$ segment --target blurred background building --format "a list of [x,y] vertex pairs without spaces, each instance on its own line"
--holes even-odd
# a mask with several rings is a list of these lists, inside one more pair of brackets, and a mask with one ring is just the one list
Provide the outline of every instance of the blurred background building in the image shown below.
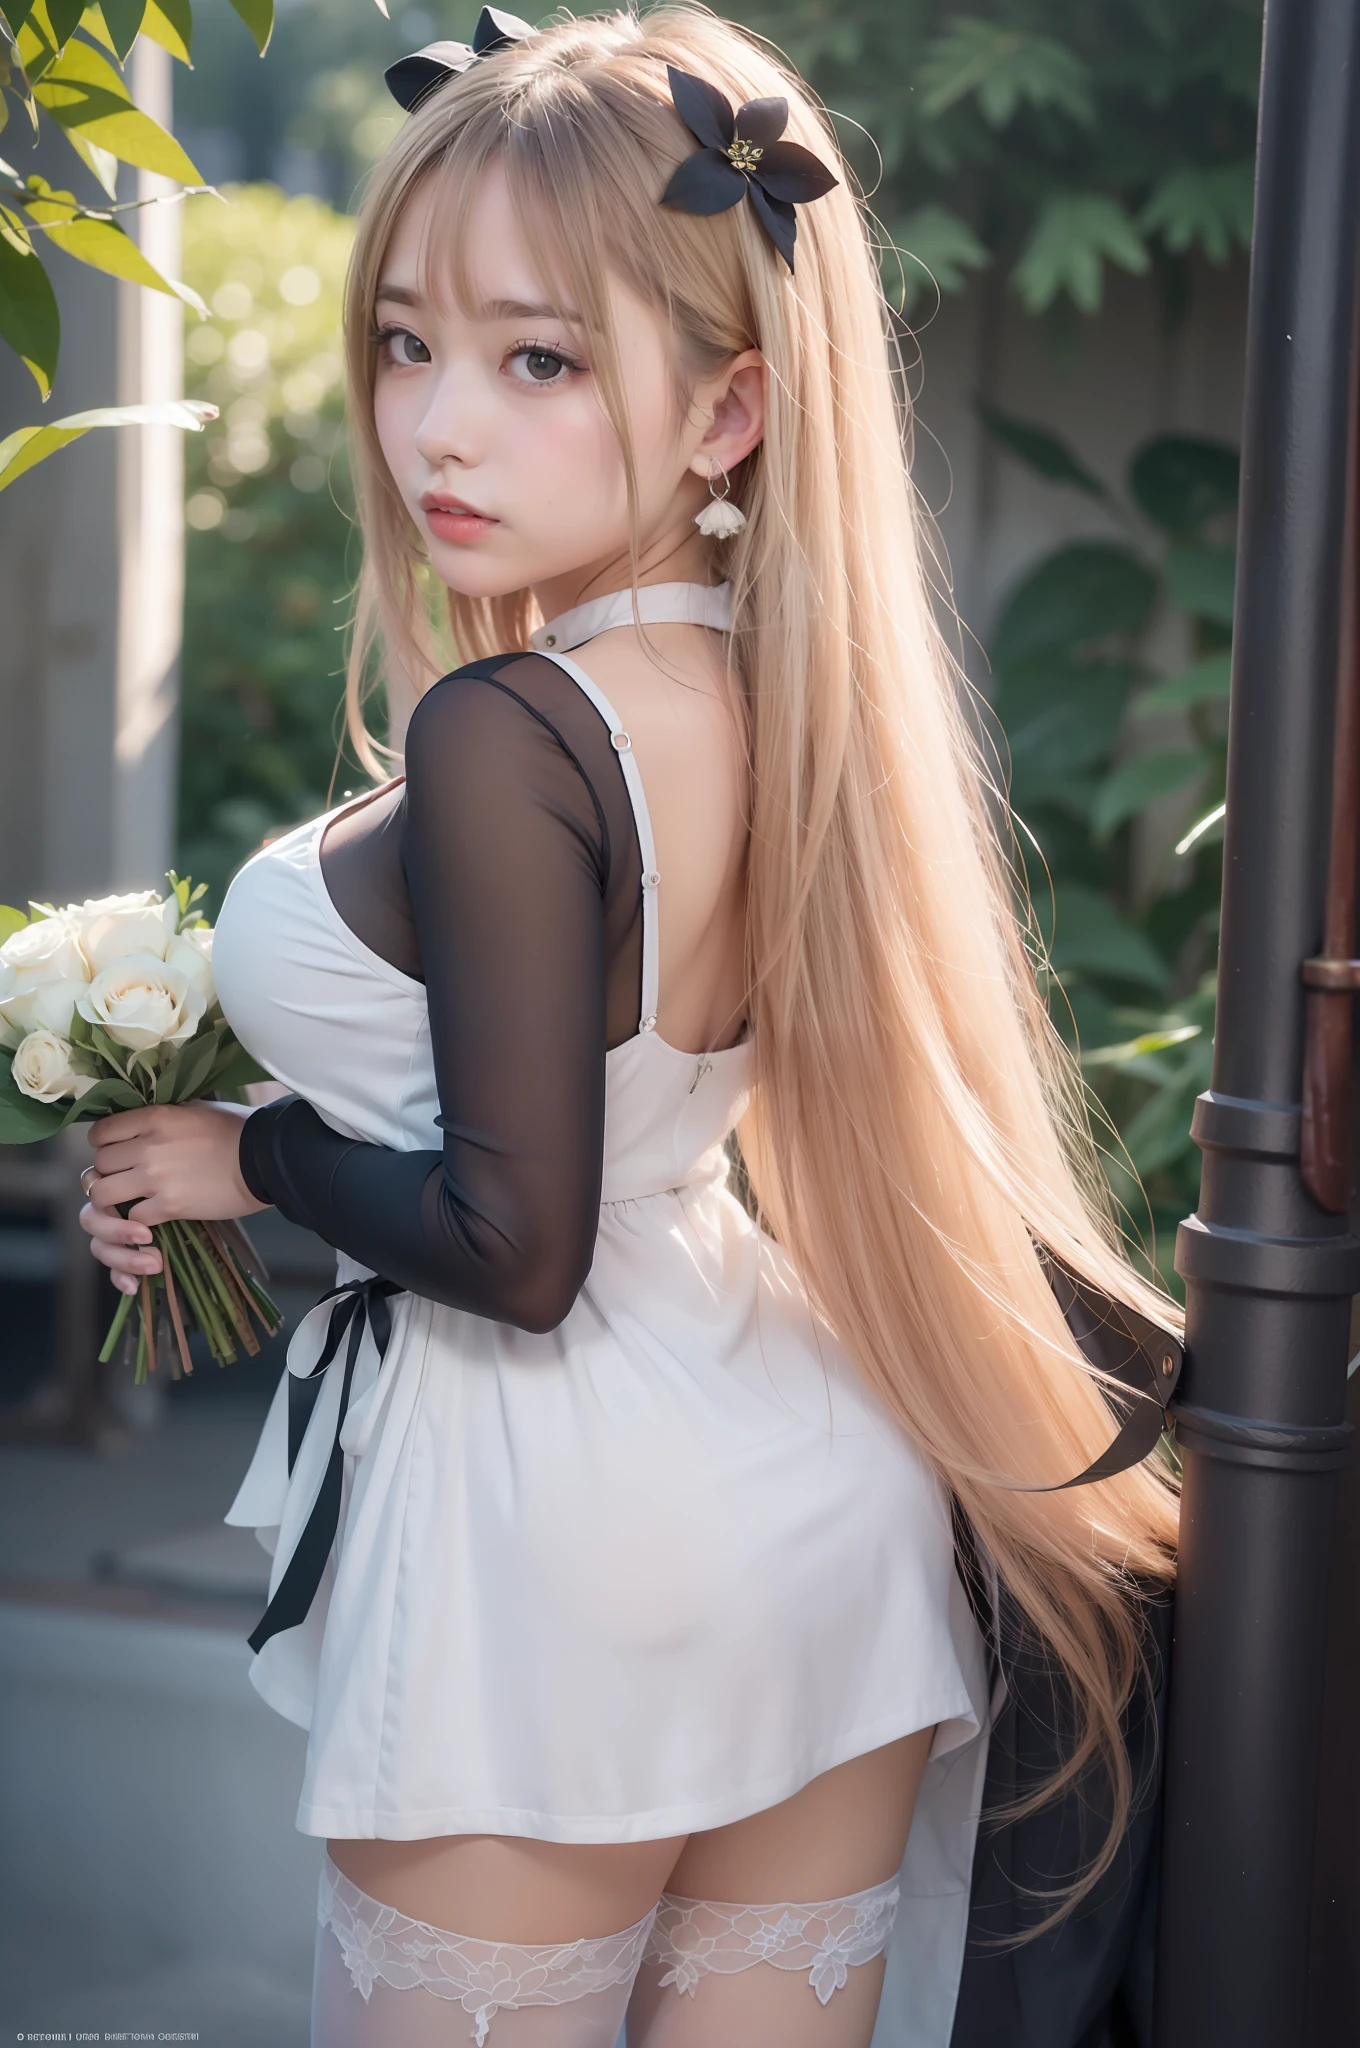
[[[1242,354],[1260,17],[1259,0],[1198,0],[1129,9],[1107,0],[933,0],[886,9],[869,0],[737,0],[721,8],[784,47],[821,91],[877,215],[913,412],[914,474],[935,535],[940,604],[1022,824],[1037,926],[1050,944],[1059,1027],[1078,1034],[1128,1227],[1162,1267],[1198,1184],[1188,1111],[1208,1072]],[[79,897],[157,883],[170,865],[211,885],[210,916],[232,871],[262,840],[365,782],[339,745],[343,640],[354,567],[341,398],[340,299],[357,195],[400,118],[382,88],[383,64],[438,35],[469,36],[477,7],[461,0],[380,13],[371,0],[283,0],[265,60],[227,0],[199,0],[190,70],[144,39],[130,60],[137,99],[170,123],[215,195],[146,210],[139,230],[163,269],[197,289],[208,317],[55,257],[64,334],[53,411],[188,392],[221,408],[209,431],[94,433],[0,495],[0,901]],[[92,1356],[114,1297],[93,1278],[74,1221],[78,1146],[31,1158],[0,1150],[0,1651],[6,1896],[0,1918],[0,2026],[185,2027],[216,2048],[305,2043],[316,1844],[292,1830],[304,1738],[262,1707],[245,1678],[269,1563],[248,1534],[221,1525],[282,1364],[283,1338],[256,1361],[138,1389]],[[293,1317],[331,1278],[326,1249],[269,1217],[256,1230]],[[0,347],[0,437],[40,412],[27,370]],[[49,131],[30,167],[69,183],[81,171]],[[150,173],[124,172],[120,191],[154,193]]]

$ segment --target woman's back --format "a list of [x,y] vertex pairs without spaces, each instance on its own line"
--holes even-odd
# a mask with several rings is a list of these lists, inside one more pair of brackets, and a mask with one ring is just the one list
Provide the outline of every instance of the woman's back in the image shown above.
[[716,637],[697,627],[672,623],[610,629],[574,651],[573,658],[612,702],[630,735],[650,814],[659,875],[659,971],[658,1034],[672,1046],[697,1053],[731,1045],[739,1034],[745,1006],[745,887],[749,776],[737,688]]

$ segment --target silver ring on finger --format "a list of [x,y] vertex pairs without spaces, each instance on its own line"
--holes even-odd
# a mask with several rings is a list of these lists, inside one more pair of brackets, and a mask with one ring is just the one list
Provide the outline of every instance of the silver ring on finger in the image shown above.
[[86,1200],[90,1200],[90,1183],[92,1178],[98,1175],[97,1166],[91,1165],[83,1169],[80,1175],[80,1184]]

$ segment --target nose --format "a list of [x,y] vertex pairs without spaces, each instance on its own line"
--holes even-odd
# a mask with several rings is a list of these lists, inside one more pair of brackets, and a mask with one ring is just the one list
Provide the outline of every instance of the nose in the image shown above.
[[417,453],[431,469],[439,470],[447,461],[462,467],[474,467],[483,458],[482,435],[476,398],[476,375],[469,369],[450,365],[433,386],[426,409],[415,429],[414,442]]

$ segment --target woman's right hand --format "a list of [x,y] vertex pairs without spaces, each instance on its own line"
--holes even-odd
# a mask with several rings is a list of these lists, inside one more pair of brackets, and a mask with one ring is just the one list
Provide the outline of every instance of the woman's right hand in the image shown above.
[[146,1225],[120,1215],[116,1209],[100,1208],[88,1200],[79,1214],[80,1225],[90,1237],[93,1256],[108,1267],[116,1287],[125,1294],[136,1294],[143,1276],[160,1273],[163,1257],[154,1244],[151,1229]]

